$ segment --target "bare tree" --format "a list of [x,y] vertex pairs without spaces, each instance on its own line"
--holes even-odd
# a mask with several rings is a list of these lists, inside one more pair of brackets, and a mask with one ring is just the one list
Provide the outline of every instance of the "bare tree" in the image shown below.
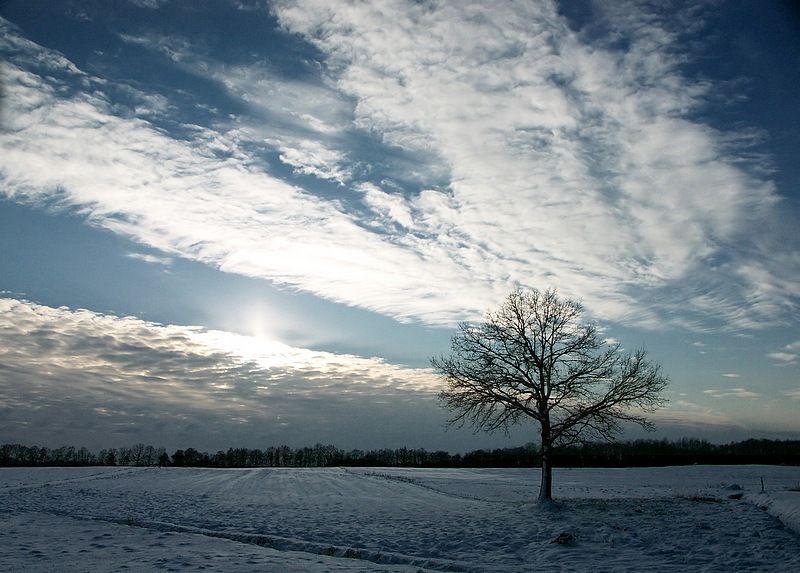
[[146,450],[146,446],[142,443],[137,443],[130,449],[131,459],[131,465],[138,466],[147,465],[145,464]]
[[433,358],[431,362],[447,386],[438,396],[443,406],[456,413],[449,424],[472,425],[477,430],[506,431],[521,420],[530,419],[539,424],[541,442],[542,476],[539,501],[552,500],[552,454],[554,449],[592,439],[613,441],[624,423],[630,422],[651,430],[654,425],[643,416],[661,406],[665,400],[661,395],[668,382],[659,365],[647,361],[644,349],[628,354],[620,353],[619,344],[611,344],[599,337],[595,326],[578,322],[584,308],[576,301],[559,299],[554,289],[545,292],[517,290],[511,293],[497,312],[487,312],[485,322],[479,325],[464,323],[452,338],[452,354],[448,357]]

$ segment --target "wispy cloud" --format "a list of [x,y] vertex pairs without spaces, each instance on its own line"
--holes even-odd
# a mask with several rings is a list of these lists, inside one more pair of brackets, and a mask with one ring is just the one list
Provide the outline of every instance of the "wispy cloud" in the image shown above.
[[774,352],[767,355],[767,356],[772,359],[784,365],[792,365],[797,363],[798,355],[794,353],[786,352]]
[[333,424],[346,427],[343,435],[358,436],[361,421],[368,418],[376,423],[384,416],[386,433],[377,439],[387,440],[392,433],[412,436],[416,430],[403,426],[402,417],[410,412],[434,412],[430,420],[421,422],[429,433],[440,422],[435,411],[436,378],[431,371],[405,368],[374,359],[294,348],[272,341],[198,328],[156,324],[129,317],[116,317],[88,311],[46,307],[21,300],[0,298],[0,346],[3,350],[0,371],[0,427],[9,430],[17,423],[29,424],[29,439],[52,440],[54,435],[67,439],[80,428],[93,427],[107,445],[112,438],[123,444],[129,431],[146,434],[151,425],[159,435],[173,435],[175,440],[231,445],[231,439],[289,441],[320,439]]
[[[628,49],[619,51],[601,41],[588,46],[547,3],[484,10],[478,5],[399,6],[381,3],[333,8],[312,2],[280,2],[277,12],[285,26],[310,38],[335,63],[337,86],[358,100],[357,120],[401,146],[429,148],[435,161],[445,161],[451,173],[452,215],[438,221],[451,221],[466,245],[481,245],[511,277],[523,283],[540,284],[548,279],[530,270],[544,268],[579,292],[590,304],[616,316],[632,312],[637,302],[610,292],[657,289],[667,284],[681,291],[683,278],[701,276],[719,252],[741,237],[749,216],[767,213],[775,200],[769,183],[736,166],[731,136],[689,119],[688,112],[703,106],[710,86],[681,76],[680,29],[670,29],[653,14],[643,14],[635,2],[605,16],[613,38],[625,37]],[[724,281],[706,284],[700,294],[685,290],[679,300],[684,309],[721,315],[729,321],[754,325],[760,315],[775,316],[769,300],[758,297],[748,261],[736,261],[725,274],[736,276],[735,293],[722,292]],[[601,305],[588,282],[595,281],[610,300]],[[745,295],[756,304],[727,306]]]
[[169,266],[173,263],[172,259],[168,257],[158,256],[150,254],[136,253],[129,253],[127,256],[130,258],[142,261],[149,264],[155,264],[165,266]]
[[789,366],[796,365],[800,356],[800,341],[795,341],[797,342],[790,343],[784,346],[781,350],[773,352],[767,354],[767,357],[773,360],[777,363],[783,366]]
[[[542,2],[515,5],[366,3],[361,4],[279,1],[273,8],[283,28],[313,44],[324,59],[300,78],[283,75],[256,59],[250,63],[217,61],[187,37],[123,34],[120,39],[219,87],[241,109],[199,125],[182,124],[180,137],[157,124],[177,109],[170,93],[154,93],[85,73],[59,55],[24,40],[10,25],[4,25],[8,119],[0,136],[2,192],[13,200],[77,206],[89,220],[171,255],[192,258],[228,271],[297,287],[334,301],[365,307],[401,319],[442,325],[479,316],[515,286],[559,286],[563,294],[579,298],[598,317],[654,326],[673,321],[700,330],[709,319],[730,327],[758,327],[784,320],[798,300],[791,281],[800,273],[800,260],[752,241],[749,229],[764,229],[777,201],[771,182],[741,157],[736,134],[719,132],[696,118],[713,86],[682,75],[681,31],[634,3],[599,16],[611,32],[591,39],[570,29],[553,4]],[[124,87],[133,105],[123,113],[109,95]],[[270,153],[292,174],[284,177],[263,160]],[[370,154],[370,146],[381,146],[382,160]],[[623,37],[627,49],[616,48],[611,39]]]
[[744,388],[738,387],[724,390],[710,389],[702,391],[703,393],[713,398],[727,398],[731,397],[740,398],[758,398],[762,395]]

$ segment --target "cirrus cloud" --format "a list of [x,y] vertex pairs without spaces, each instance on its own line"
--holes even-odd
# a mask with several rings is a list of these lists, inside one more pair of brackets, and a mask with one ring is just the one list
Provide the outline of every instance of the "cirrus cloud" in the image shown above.
[[552,2],[487,7],[480,3],[332,3],[309,1],[277,1],[272,8],[282,28],[316,49],[319,61],[303,61],[304,76],[291,78],[260,59],[225,61],[188,36],[119,32],[120,43],[144,49],[152,60],[202,80],[207,89],[235,104],[233,112],[191,116],[186,109],[212,110],[219,101],[183,90],[152,91],[134,83],[81,70],[66,57],[26,40],[9,23],[3,23],[7,100],[4,129],[0,135],[2,194],[16,201],[76,208],[86,219],[172,256],[187,257],[229,272],[267,280],[404,320],[442,326],[477,317],[514,287],[560,286],[563,294],[581,299],[596,317],[652,327],[675,324],[701,330],[713,327],[754,328],[790,321],[800,261],[786,249],[753,238],[752,228],[767,231],[778,200],[764,163],[744,158],[750,135],[718,131],[701,118],[714,86],[682,71],[691,56],[685,35],[702,28],[702,11],[680,12],[668,21],[636,1],[597,12],[603,35],[574,31]]

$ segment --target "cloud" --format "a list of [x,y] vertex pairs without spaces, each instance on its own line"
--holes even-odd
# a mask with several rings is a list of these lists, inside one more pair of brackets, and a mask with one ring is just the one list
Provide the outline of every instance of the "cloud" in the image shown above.
[[784,352],[773,352],[766,355],[769,356],[768,357],[785,365],[792,365],[797,363],[798,355],[794,353]]
[[50,441],[57,437],[83,444],[89,429],[97,435],[102,447],[126,442],[130,433],[153,433],[152,440],[170,439],[174,448],[181,439],[193,444],[210,443],[228,447],[237,439],[253,444],[260,440],[314,442],[335,428],[352,444],[362,428],[355,421],[367,419],[379,430],[365,441],[379,442],[391,434],[417,437],[417,430],[402,423],[403,415],[429,416],[420,423],[430,433],[440,422],[435,399],[437,380],[431,371],[405,368],[374,359],[294,348],[276,342],[200,328],[157,324],[130,317],[118,317],[86,311],[47,307],[22,300],[0,298],[0,405],[0,431],[8,437],[24,424],[26,438]]
[[384,228],[388,225],[391,229],[394,225],[404,229],[413,228],[415,224],[410,205],[406,202],[402,196],[386,192],[374,185],[366,183],[360,186],[358,189],[364,193],[364,201],[373,211],[377,216],[373,224],[378,228]]
[[234,100],[247,105],[250,121],[233,123],[228,133],[246,147],[270,148],[280,153],[279,160],[293,169],[295,173],[343,184],[352,178],[353,160],[348,158],[344,138],[351,115],[351,105],[328,86],[300,77],[290,77],[279,72],[262,60],[254,65],[233,64],[219,60],[186,37],[161,35],[150,33],[142,35],[122,34],[124,42],[140,46],[155,54],[166,56],[183,71],[218,84]]
[[663,408],[649,415],[652,420],[657,423],[659,428],[664,427],[670,427],[684,432],[689,431],[695,432],[699,430],[705,432],[716,429],[737,430],[745,427],[742,423],[724,413],[717,410],[696,404],[686,400],[676,400],[670,402]]
[[798,351],[800,351],[800,341],[795,341],[797,342],[790,343],[784,346],[782,350],[774,352],[768,353],[767,357],[784,366],[788,366],[797,364],[798,355]]
[[153,9],[157,9],[168,0],[127,0],[137,6],[144,8]]
[[[442,260],[432,261],[415,273],[398,275],[397,270],[419,267],[419,255],[363,228],[335,202],[322,201],[238,158],[241,153],[234,138],[195,126],[191,142],[172,139],[145,120],[114,116],[102,92],[78,93],[72,98],[56,98],[53,91],[66,86],[48,84],[54,80],[9,65],[7,77],[12,95],[7,111],[13,119],[2,139],[4,184],[1,190],[12,200],[37,204],[76,205],[88,220],[171,255],[193,258],[227,271],[293,285],[336,301],[360,305],[400,318],[424,319],[434,323],[452,322],[474,311],[475,300],[487,300],[485,285],[466,286],[458,297],[447,288],[450,281],[470,282],[468,270]],[[449,275],[449,282],[437,284],[435,274]],[[227,159],[219,159],[219,149],[225,149]]]
[[135,253],[128,253],[128,257],[133,259],[140,260],[146,263],[151,264],[156,264],[164,266],[170,266],[173,261],[170,257],[156,256],[151,254]]
[[[750,228],[764,229],[777,201],[771,182],[741,160],[737,134],[719,132],[696,118],[714,87],[681,74],[688,55],[680,46],[681,31],[635,3],[600,15],[609,34],[591,39],[570,29],[551,2],[487,7],[482,4],[321,3],[277,1],[273,10],[285,30],[316,46],[321,62],[302,61],[304,74],[291,77],[256,57],[248,62],[217,59],[189,36],[123,33],[120,41],[147,49],[151,57],[201,79],[238,106],[192,124],[174,93],[158,93],[87,74],[59,55],[27,41],[5,23],[8,128],[0,136],[2,192],[14,201],[75,206],[87,219],[166,254],[194,259],[226,271],[268,280],[404,320],[444,325],[481,316],[514,286],[559,287],[565,296],[580,298],[594,316],[655,327],[671,323],[701,330],[712,326],[761,327],[786,320],[797,298],[790,286],[800,270],[800,261],[750,240]],[[135,103],[123,111],[113,95],[122,88]],[[272,154],[291,176],[264,159]],[[624,36],[626,50],[613,45]],[[213,106],[199,98],[196,108]]]
[[[0,297],[0,432],[8,439],[43,445],[74,444],[96,449],[142,442],[174,448],[262,447],[285,443],[297,446],[328,440],[343,448],[399,447],[403,445],[450,449],[482,447],[481,438],[443,433],[445,414],[435,401],[440,382],[431,370],[407,368],[378,359],[292,347],[272,340],[197,327],[159,324],[132,317],[119,317],[78,309],[48,307],[19,299]],[[661,428],[680,432],[737,427],[729,416],[679,400],[652,415]],[[512,435],[515,440],[529,439],[526,425]],[[745,389],[732,389],[733,396],[752,397]]]
[[[308,37],[336,63],[338,86],[359,101],[356,120],[401,146],[427,147],[450,168],[455,209],[458,230],[467,244],[489,245],[507,271],[514,268],[508,252],[531,268],[548,268],[564,282],[586,292],[588,280],[653,288],[699,274],[713,256],[739,237],[748,213],[766,211],[775,202],[770,184],[731,164],[727,136],[681,116],[703,105],[709,85],[689,82],[679,71],[678,33],[632,4],[624,6],[631,18],[609,13],[607,25],[631,42],[624,53],[602,44],[584,45],[549,4],[523,5],[483,12],[479,6],[397,6],[386,3],[330,8],[314,2],[280,2],[277,12],[285,26]],[[756,305],[729,307],[719,297],[723,282],[706,285],[710,293],[691,297],[688,310],[720,312],[730,321],[757,323],[754,308],[774,317],[769,300],[753,295]],[[542,279],[518,268],[513,276],[522,282],[541,283]],[[631,312],[634,302],[620,296],[613,314]],[[574,221],[573,231],[564,235],[563,221]],[[747,265],[730,271],[746,275]],[[699,186],[712,195],[696,193]]]
[[762,395],[744,388],[736,387],[738,388],[732,388],[725,390],[720,390],[712,389],[704,390],[703,393],[713,398],[727,398],[731,397],[740,398],[758,398]]
[[722,374],[723,377],[732,378],[739,378],[740,376],[740,374],[732,373],[726,373]]

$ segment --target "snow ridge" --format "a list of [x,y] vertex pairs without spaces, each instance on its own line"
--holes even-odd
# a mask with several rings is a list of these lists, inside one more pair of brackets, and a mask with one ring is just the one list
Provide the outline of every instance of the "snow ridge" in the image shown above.
[[796,533],[800,534],[800,492],[796,491],[787,491],[783,492],[773,492],[769,493],[763,492],[744,495],[744,499],[778,518],[786,527],[792,530]]

